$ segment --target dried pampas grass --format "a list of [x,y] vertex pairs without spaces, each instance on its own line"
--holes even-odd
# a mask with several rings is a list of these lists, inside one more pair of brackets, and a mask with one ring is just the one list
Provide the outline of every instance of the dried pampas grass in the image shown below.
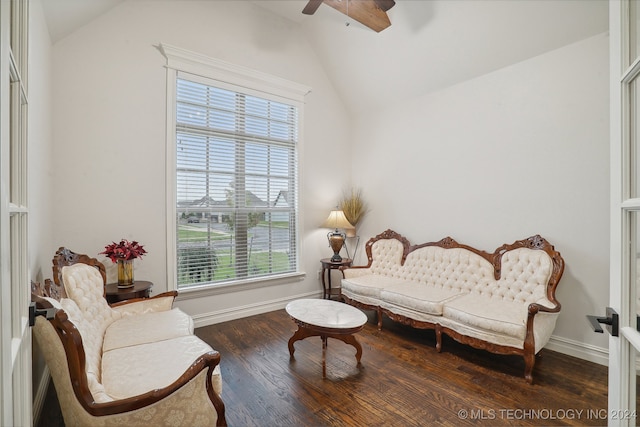
[[349,192],[344,192],[343,197],[339,203],[339,207],[344,213],[348,221],[355,227],[361,220],[368,211],[369,209],[362,196],[362,189],[353,189]]

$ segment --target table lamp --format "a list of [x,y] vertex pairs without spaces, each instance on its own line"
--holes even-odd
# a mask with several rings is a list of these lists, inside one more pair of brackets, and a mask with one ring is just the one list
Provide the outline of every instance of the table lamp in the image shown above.
[[339,253],[343,246],[346,236],[345,232],[338,229],[354,229],[355,227],[349,223],[342,210],[332,210],[327,218],[320,227],[325,228],[331,228],[335,230],[330,232],[327,235],[330,246],[334,252],[334,254],[331,259],[332,262],[341,262],[342,258]]

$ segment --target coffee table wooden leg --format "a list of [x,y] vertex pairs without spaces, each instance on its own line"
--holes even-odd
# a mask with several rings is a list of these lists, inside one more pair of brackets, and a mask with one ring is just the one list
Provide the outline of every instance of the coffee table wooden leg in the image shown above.
[[292,358],[295,350],[294,345],[295,342],[306,338],[312,336],[316,336],[320,334],[316,333],[298,325],[298,329],[295,332],[293,336],[289,339],[288,344],[289,351]]
[[323,333],[318,331],[314,331],[298,324],[298,328],[288,342],[288,345],[290,356],[293,360],[295,349],[294,344],[295,342],[309,337],[320,336],[322,341],[322,364],[323,378],[326,378],[326,357],[328,337],[340,340],[352,346],[356,349],[356,359],[359,365],[361,362],[361,358],[363,351],[361,345],[356,339],[354,335]]
[[332,339],[333,338],[343,341],[347,344],[352,345],[356,350],[356,354],[355,356],[358,363],[360,363],[362,354],[363,352],[362,348],[358,341],[356,339],[354,335],[332,335]]

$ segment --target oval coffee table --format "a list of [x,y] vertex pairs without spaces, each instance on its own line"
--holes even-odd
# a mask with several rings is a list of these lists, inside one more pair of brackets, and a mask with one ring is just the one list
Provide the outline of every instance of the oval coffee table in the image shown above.
[[322,299],[298,299],[287,304],[286,311],[298,327],[293,336],[289,339],[288,348],[292,359],[295,350],[294,343],[307,337],[320,336],[322,340],[322,358],[323,378],[326,377],[326,358],[327,338],[334,338],[353,346],[356,350],[356,359],[359,366],[362,354],[362,348],[353,334],[361,330],[367,322],[367,317],[362,311],[350,305],[335,301]]

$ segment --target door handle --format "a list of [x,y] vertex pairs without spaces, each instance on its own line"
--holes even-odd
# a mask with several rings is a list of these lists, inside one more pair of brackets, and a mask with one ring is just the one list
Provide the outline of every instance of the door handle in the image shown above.
[[53,308],[38,309],[35,302],[31,302],[29,306],[29,326],[33,327],[35,324],[35,316],[44,316],[48,320],[53,319],[57,310]]
[[618,314],[614,309],[610,307],[606,307],[606,317],[600,317],[593,315],[588,315],[586,316],[591,325],[595,332],[599,333],[603,333],[603,329],[601,328],[600,324],[605,324],[608,331],[612,336],[619,336],[619,318]]

